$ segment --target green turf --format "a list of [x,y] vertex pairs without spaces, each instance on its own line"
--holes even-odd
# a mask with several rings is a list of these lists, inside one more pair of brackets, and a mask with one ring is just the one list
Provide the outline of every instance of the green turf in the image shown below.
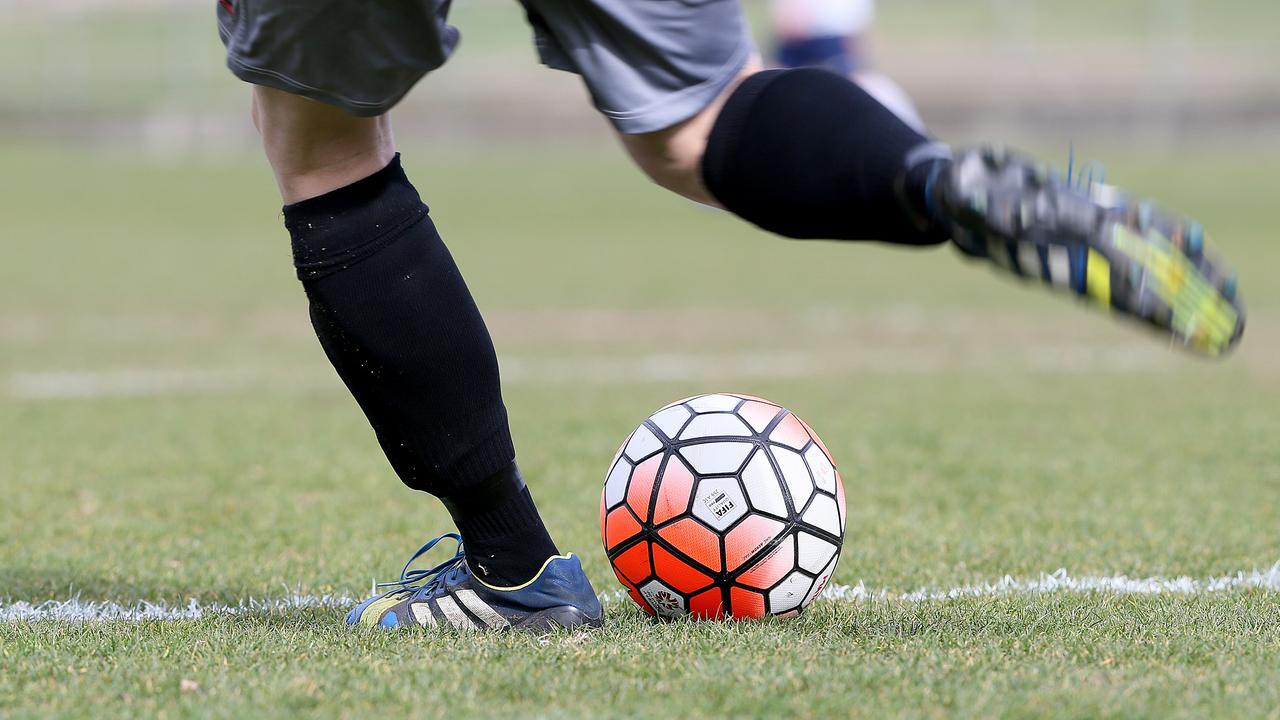
[[[849,494],[849,535],[835,581],[895,591],[945,587],[1067,568],[1074,574],[1205,577],[1273,565],[1280,504],[1280,364],[1279,291],[1267,272],[1280,258],[1270,233],[1272,157],[1116,158],[1110,174],[1202,217],[1241,273],[1252,321],[1241,351],[1224,363],[1202,363],[1064,302],[966,267],[951,254],[780,241],[651,189],[609,148],[465,153],[425,146],[405,156],[490,321],[510,381],[506,393],[525,471],[561,545],[580,552],[599,590],[615,588],[597,540],[596,510],[603,473],[616,445],[645,414],[677,396],[723,388],[763,395],[788,405],[820,431],[842,468]],[[389,577],[418,542],[447,528],[442,510],[399,485],[310,334],[265,165],[254,157],[157,164],[116,154],[5,147],[3,212],[6,253],[0,276],[0,508],[0,602],[55,599],[237,602],[240,598],[365,591],[371,575]],[[610,604],[608,630],[540,639],[347,632],[336,612],[313,610],[181,623],[0,625],[0,716],[418,716],[649,717],[758,716],[1266,716],[1280,707],[1280,611],[1275,594],[1242,591],[1192,596],[1048,595],[942,601],[821,602],[799,622],[653,625],[627,602]],[[47,399],[26,397],[29,372],[186,370],[210,373],[219,386],[143,397]],[[687,377],[627,377],[636,357],[672,353],[692,363]]]

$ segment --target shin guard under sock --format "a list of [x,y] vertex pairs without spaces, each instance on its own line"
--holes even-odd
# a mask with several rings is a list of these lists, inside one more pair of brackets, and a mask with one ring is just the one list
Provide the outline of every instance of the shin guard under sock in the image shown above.
[[[822,69],[768,70],[748,77],[731,95],[713,127],[702,163],[703,175],[709,191],[727,209],[766,230],[792,238],[881,241],[917,245],[945,242],[948,233],[931,219],[928,200],[929,182],[948,161],[944,153],[921,153],[932,144],[849,79]],[[919,167],[907,168],[912,154],[926,161]]]
[[[308,295],[312,324],[329,359],[368,418],[393,468],[407,486],[448,498],[467,513],[501,516],[489,524],[501,527],[485,537],[511,536],[513,561],[495,557],[491,565],[516,576],[529,564],[521,556],[541,553],[538,564],[557,552],[530,501],[521,505],[491,479],[514,471],[514,450],[501,393],[497,358],[488,332],[461,274],[396,157],[385,169],[345,187],[283,208],[287,227],[291,233],[296,271]],[[489,539],[490,551],[501,556],[501,539]]]

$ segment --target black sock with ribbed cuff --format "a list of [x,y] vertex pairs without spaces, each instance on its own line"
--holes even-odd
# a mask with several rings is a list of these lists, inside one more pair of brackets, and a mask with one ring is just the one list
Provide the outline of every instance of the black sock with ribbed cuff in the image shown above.
[[472,567],[490,585],[512,585],[527,581],[556,550],[514,465],[515,452],[501,395],[497,358],[485,324],[458,269],[429,216],[429,211],[401,168],[398,154],[383,170],[340,189],[284,208],[286,225],[292,237],[294,261],[309,301],[313,327],[330,361],[366,415],[394,470],[407,486],[442,497],[461,530]]
[[398,155],[383,170],[335,191],[284,207],[285,222],[292,236],[295,267],[308,296],[313,327],[328,358],[366,415],[393,468],[407,486],[441,496],[460,494],[510,465],[516,457],[501,393],[497,358],[487,328],[459,270],[431,220],[429,210],[403,172]]
[[476,576],[488,585],[500,587],[516,586],[531,580],[549,558],[560,553],[539,516],[537,509],[516,465],[512,463],[509,467],[488,478],[462,494],[442,498],[462,536],[468,565]]

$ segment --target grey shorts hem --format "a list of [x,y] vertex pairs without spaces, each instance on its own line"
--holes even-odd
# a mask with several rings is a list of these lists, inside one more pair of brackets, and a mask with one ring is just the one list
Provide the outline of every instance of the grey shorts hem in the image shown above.
[[735,80],[755,52],[754,43],[749,39],[744,39],[729,61],[724,64],[716,73],[701,83],[670,93],[642,108],[627,110],[615,110],[599,107],[599,111],[606,116],[619,132],[630,135],[654,132],[668,128],[692,117],[713,103],[718,96]]
[[248,65],[228,54],[227,67],[236,77],[245,82],[269,87],[329,104],[357,117],[375,117],[386,113],[404,97],[409,88],[399,94],[375,102],[363,101],[345,97],[300,83],[285,75],[269,70]]
[[536,53],[541,64],[550,69],[578,74],[574,66],[551,41],[541,34],[535,34],[534,42]]
[[[219,35],[226,47],[226,67],[239,79],[247,83],[265,86],[325,103],[358,117],[373,117],[384,114],[399,102],[422,77],[441,66],[448,57],[457,41],[456,30],[444,28],[454,33],[451,42],[441,44],[436,56],[418,56],[413,66],[403,65],[391,79],[383,78],[372,88],[369,82],[351,82],[362,76],[332,72],[325,73],[325,83],[335,85],[332,89],[321,88],[297,78],[304,70],[295,63],[284,61],[271,52],[263,53],[271,65],[255,57],[258,62],[249,62],[239,50],[244,39],[243,35],[257,29],[252,27],[234,26],[227,22],[220,5],[218,21]],[[362,97],[351,97],[351,91],[356,91]],[[313,76],[318,69],[311,67],[310,71]],[[273,69],[278,61],[282,67]]]

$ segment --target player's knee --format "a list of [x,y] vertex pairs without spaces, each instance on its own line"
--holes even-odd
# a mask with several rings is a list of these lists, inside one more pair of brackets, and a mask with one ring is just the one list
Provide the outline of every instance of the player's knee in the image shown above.
[[717,204],[706,188],[702,176],[702,161],[712,129],[724,103],[741,82],[763,67],[754,59],[721,94],[714,102],[692,117],[671,127],[656,132],[636,135],[622,135],[622,142],[637,166],[659,185],[698,202],[713,205]]
[[634,162],[657,184],[672,191],[700,202],[712,202],[702,183],[700,170],[701,160],[706,144],[706,133],[691,125],[682,124],[662,131],[640,135],[623,136],[623,142]]
[[254,86],[252,118],[262,137],[264,149],[286,201],[291,202],[327,192],[365,177],[387,165],[395,154],[389,119],[385,115],[371,118],[356,117],[332,106],[262,86]]
[[337,159],[368,151],[374,151],[390,142],[390,126],[386,116],[368,118],[353,116],[333,106],[274,89],[255,85],[252,111],[254,122],[260,133],[269,156],[276,156],[283,161],[303,164],[310,163],[326,165]]

